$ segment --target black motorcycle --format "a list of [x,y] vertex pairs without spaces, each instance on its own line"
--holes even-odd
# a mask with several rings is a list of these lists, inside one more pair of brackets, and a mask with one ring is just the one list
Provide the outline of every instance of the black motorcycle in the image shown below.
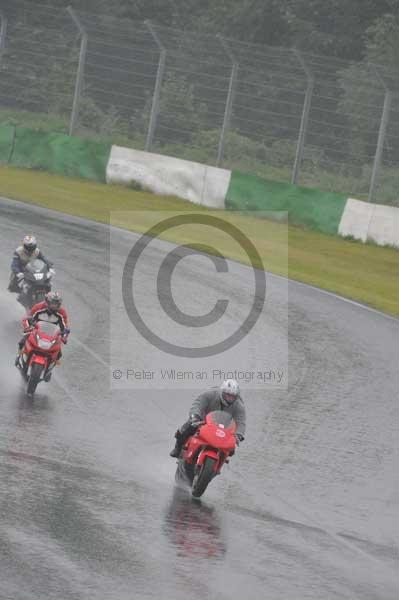
[[24,277],[17,283],[21,291],[17,299],[26,309],[30,309],[37,303],[44,301],[46,295],[51,289],[51,283],[52,277],[55,273],[54,269],[50,269],[44,261],[40,259],[35,259],[27,264],[23,273]]

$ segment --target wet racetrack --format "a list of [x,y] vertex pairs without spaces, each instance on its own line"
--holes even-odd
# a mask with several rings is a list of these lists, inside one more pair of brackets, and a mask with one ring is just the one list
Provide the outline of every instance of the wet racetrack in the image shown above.
[[[0,298],[0,476],[1,537],[0,550],[0,600],[164,599],[327,600],[397,600],[399,596],[399,372],[398,367],[399,321],[295,282],[289,284],[289,389],[245,394],[248,420],[247,438],[220,478],[213,482],[200,504],[192,501],[186,492],[174,489],[174,461],[168,456],[175,428],[185,419],[192,395],[180,389],[165,403],[165,393],[158,390],[110,390],[109,274],[103,266],[109,264],[108,234],[105,227],[11,201],[0,200],[0,246],[3,258]],[[23,233],[33,230],[44,243],[44,249],[57,265],[57,287],[61,289],[72,318],[72,335],[61,366],[52,384],[42,384],[33,403],[26,399],[21,378],[13,365],[22,309],[7,291],[9,256]],[[270,321],[278,322],[285,285],[281,278],[268,277],[268,312]],[[237,267],[245,281],[247,267]],[[166,244],[157,243],[161,255]],[[131,351],[141,353],[138,343]]]

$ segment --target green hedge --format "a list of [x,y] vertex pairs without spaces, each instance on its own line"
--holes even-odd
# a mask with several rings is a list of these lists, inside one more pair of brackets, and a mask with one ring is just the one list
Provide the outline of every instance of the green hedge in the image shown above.
[[10,125],[2,125],[0,128],[0,164],[8,164],[13,150],[13,146],[15,134],[15,127]]
[[265,180],[256,176],[244,174],[239,172],[233,172],[226,199],[226,209],[245,211],[287,211],[289,223],[305,226],[329,234],[337,234],[340,220],[347,200],[347,196],[329,192],[324,192],[314,189],[304,188],[286,183]]
[[14,127],[3,125],[0,128],[0,161],[19,167],[44,170],[49,172],[67,176],[88,178],[102,182],[106,181],[106,168],[111,150],[111,144],[93,141],[70,136],[60,133],[51,133],[19,127],[14,131]]

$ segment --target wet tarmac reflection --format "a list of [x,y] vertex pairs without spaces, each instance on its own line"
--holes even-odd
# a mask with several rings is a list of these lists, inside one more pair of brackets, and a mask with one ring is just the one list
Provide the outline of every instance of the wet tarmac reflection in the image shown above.
[[165,515],[164,526],[164,532],[169,540],[176,548],[178,557],[187,557],[221,559],[226,551],[226,545],[223,539],[223,533],[220,519],[214,507],[209,506],[198,500],[194,500],[188,490],[176,487]]

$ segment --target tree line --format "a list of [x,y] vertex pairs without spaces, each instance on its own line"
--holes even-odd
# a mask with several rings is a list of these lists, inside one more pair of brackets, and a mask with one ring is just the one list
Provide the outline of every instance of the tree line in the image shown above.
[[[216,2],[212,0],[50,0],[51,7],[65,8],[68,4],[77,9],[96,14],[107,14],[122,18],[128,18],[141,21],[149,19],[159,24],[177,28],[212,33],[220,33],[246,42],[280,46],[295,46],[304,50],[348,60],[363,60],[369,51],[368,41],[373,32],[390,19],[396,20],[399,15],[399,0],[220,0]],[[46,0],[37,3],[36,0],[26,0],[25,5],[33,7],[38,4],[46,4]],[[3,0],[2,4],[7,8],[15,4],[15,0]]]
[[[83,131],[125,136],[131,140],[121,141],[139,147],[143,145],[148,124],[159,53],[152,43],[147,47],[138,41],[134,26],[149,18],[153,23],[188,32],[177,53],[168,55],[166,73],[163,81],[156,138],[158,150],[213,163],[217,150],[228,83],[225,58],[201,48],[201,35],[193,44],[191,32],[221,35],[244,42],[282,48],[295,47],[305,52],[334,59],[327,78],[321,73],[316,80],[307,145],[304,160],[309,171],[321,170],[368,179],[378,131],[384,92],[377,81],[369,63],[385,65],[383,75],[394,89],[399,75],[399,0],[201,0],[52,0],[48,14],[45,9],[46,0],[2,0],[3,11],[17,15],[11,21],[9,39],[1,65],[2,74],[1,105],[8,108],[15,106],[29,111],[68,116],[70,110],[78,57],[79,39],[73,26],[54,31],[54,51],[50,39],[55,8],[64,8],[68,5],[94,16],[99,32],[90,39],[79,121]],[[227,163],[233,165],[237,161],[246,169],[271,164],[280,167],[291,165],[294,158],[305,83],[284,73],[284,63],[280,73],[271,71],[267,62],[252,64],[250,51],[241,62],[232,117],[225,152]],[[107,16],[118,17],[128,32],[130,19],[135,48],[121,50],[119,37],[115,33],[105,40]],[[384,158],[393,166],[399,164],[399,134],[392,120],[389,130],[390,138],[384,149]],[[134,70],[134,77],[125,74],[130,69]],[[276,116],[284,107],[284,118]],[[263,110],[269,117],[261,117]]]

